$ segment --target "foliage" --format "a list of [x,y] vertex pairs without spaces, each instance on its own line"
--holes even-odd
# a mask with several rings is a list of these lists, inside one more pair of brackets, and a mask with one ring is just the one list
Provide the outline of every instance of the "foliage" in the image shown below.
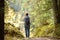
[[19,35],[20,37],[24,37],[17,27],[16,27],[13,25],[9,23],[5,23],[4,26],[4,34],[6,35],[7,34],[11,34],[9,35],[14,36],[15,34],[15,36]]
[[38,37],[42,36],[40,37],[44,37],[48,36],[53,37],[54,29],[54,25],[52,24],[44,26],[40,27],[36,27],[35,30],[34,34],[35,32],[34,36]]
[[53,38],[54,28],[54,20],[53,11],[52,4],[52,0],[36,0],[38,1],[34,1],[33,5],[34,5],[31,13],[32,17],[32,20],[34,19],[34,21],[32,21],[32,24],[33,25],[35,25],[34,32],[34,34],[35,32],[34,37],[47,36],[52,36]]
[[[53,6],[52,8],[53,4],[52,6],[52,0],[29,0],[31,1],[25,0],[21,0],[15,1],[17,0],[10,1],[12,0],[6,0],[5,3],[5,13],[4,17],[5,15],[4,20],[5,18],[4,23],[5,23],[4,28],[5,34],[7,30],[8,32],[8,33],[12,34],[13,36],[13,34],[17,36],[18,35],[20,35],[23,39],[23,36],[21,32],[18,30],[22,30],[18,27],[22,27],[20,26],[24,27],[23,25],[24,25],[22,22],[25,22],[20,20],[23,20],[24,16],[25,18],[25,13],[28,12],[30,17],[31,23],[31,27],[32,31],[30,32],[34,35],[32,36],[35,37],[48,36],[53,37],[53,35],[55,28],[54,23],[54,19]],[[21,25],[20,25],[21,23],[23,24]],[[12,5],[11,3],[12,1]],[[7,3],[6,4],[6,2],[7,2]],[[57,30],[57,32],[58,32],[58,31]]]

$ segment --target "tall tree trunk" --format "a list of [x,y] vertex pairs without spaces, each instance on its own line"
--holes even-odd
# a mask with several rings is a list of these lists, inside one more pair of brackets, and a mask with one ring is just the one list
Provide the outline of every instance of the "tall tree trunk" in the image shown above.
[[59,38],[60,34],[60,0],[53,0],[53,6],[54,14],[55,22],[54,20],[55,24],[55,36],[58,36]]

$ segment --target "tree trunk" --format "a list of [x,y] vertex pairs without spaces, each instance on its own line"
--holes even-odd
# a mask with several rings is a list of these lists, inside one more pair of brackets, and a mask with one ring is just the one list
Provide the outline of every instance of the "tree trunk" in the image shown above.
[[54,20],[55,24],[55,32],[54,30],[55,35],[53,35],[59,37],[60,35],[60,0],[53,0],[53,4],[54,16],[55,22]]

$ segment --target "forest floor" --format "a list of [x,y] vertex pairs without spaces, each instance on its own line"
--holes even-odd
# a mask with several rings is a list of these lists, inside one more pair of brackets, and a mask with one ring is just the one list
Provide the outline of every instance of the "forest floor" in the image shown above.
[[60,39],[54,38],[47,38],[43,37],[45,38],[24,38],[21,40],[60,40]]
[[26,37],[21,39],[20,37],[14,37],[16,36],[12,37],[8,35],[6,35],[4,39],[7,40],[60,40],[59,38],[55,38],[47,37],[40,37],[36,38],[38,37],[34,37],[26,38]]
[[42,37],[38,38],[24,38],[21,40],[60,40],[60,39],[54,38],[49,38],[45,37]]

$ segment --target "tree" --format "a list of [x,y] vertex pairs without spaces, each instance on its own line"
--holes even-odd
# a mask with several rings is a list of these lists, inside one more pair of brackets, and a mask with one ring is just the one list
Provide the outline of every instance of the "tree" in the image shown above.
[[53,4],[54,16],[55,22],[54,20],[55,26],[55,36],[60,36],[60,0],[53,0]]

